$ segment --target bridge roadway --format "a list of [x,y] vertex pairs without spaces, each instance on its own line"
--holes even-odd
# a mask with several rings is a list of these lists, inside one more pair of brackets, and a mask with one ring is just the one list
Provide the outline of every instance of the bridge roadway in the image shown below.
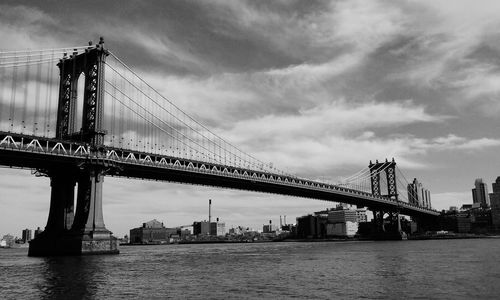
[[4,132],[0,131],[0,165],[10,167],[43,170],[50,170],[55,168],[71,170],[89,164],[98,164],[107,170],[106,176],[113,176],[174,182],[270,193],[346,203],[366,207],[372,210],[397,211],[404,215],[428,217],[440,215],[438,211],[416,206],[405,202],[392,200],[385,197],[334,185],[317,182],[296,177],[287,176],[238,167],[233,167],[187,159],[115,148],[105,147],[99,151],[91,151],[90,147],[85,144],[78,142]]

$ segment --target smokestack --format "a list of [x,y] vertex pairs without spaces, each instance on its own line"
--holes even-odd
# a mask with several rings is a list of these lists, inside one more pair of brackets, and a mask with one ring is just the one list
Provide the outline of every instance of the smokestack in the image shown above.
[[286,219],[286,215],[284,215],[284,223],[285,227],[287,224]]
[[209,199],[209,224],[211,224],[211,199]]
[[282,217],[280,214],[280,229],[283,225],[282,224]]

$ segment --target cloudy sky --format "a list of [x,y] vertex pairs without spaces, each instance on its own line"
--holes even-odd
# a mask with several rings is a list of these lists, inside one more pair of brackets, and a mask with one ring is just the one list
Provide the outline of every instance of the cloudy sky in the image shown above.
[[[0,37],[2,49],[48,48],[83,45],[104,35],[107,47],[176,104],[227,139],[262,160],[272,162],[281,169],[309,178],[331,180],[354,173],[367,165],[370,160],[394,157],[407,178],[417,177],[431,190],[433,206],[438,209],[471,202],[471,189],[475,178],[482,177],[489,185],[500,173],[499,149],[500,103],[500,1],[365,1],[112,1],[4,1],[0,5]],[[257,228],[270,219],[277,223],[280,215],[287,215],[287,221],[294,221],[294,217],[330,206],[326,202],[280,196],[184,185],[105,178],[104,213],[106,226],[120,236],[145,221],[155,218],[170,226],[187,224],[207,218],[207,199],[213,199],[213,213],[229,225],[245,225]],[[32,176],[29,171],[0,169],[0,235],[8,232],[19,235],[22,228],[44,227],[48,216],[49,180]]]

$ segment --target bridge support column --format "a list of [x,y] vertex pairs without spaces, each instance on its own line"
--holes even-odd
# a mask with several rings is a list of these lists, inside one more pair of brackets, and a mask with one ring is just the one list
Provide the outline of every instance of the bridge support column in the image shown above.
[[74,223],[71,229],[72,233],[82,237],[82,241],[81,254],[97,254],[118,253],[117,240],[108,229],[105,228],[102,206],[102,192],[104,176],[104,171],[98,166],[91,166],[83,170],[78,182],[78,188],[77,209]]
[[[52,190],[49,217],[45,231],[30,242],[29,256],[83,255],[88,254],[118,254],[117,241],[110,231],[105,228],[102,211],[102,194],[103,172],[99,166],[91,166],[82,170],[70,170],[50,174]],[[78,192],[76,216],[73,212],[74,202],[74,188],[78,181]],[[71,176],[77,172],[77,176]]]
[[375,232],[377,235],[385,232],[384,222],[383,215],[384,217],[384,212],[382,211],[378,211],[374,210],[373,213],[373,217],[375,229]]
[[64,173],[60,170],[49,175],[51,179],[51,198],[49,215],[45,231],[50,232],[59,232],[71,229],[74,218],[74,192],[76,183],[76,179],[72,176]]
[[376,240],[398,240],[405,239],[407,235],[402,232],[400,220],[398,212],[388,212],[389,215],[387,219],[390,222],[386,224],[386,220],[383,219],[386,212],[380,210],[373,210],[373,238]]

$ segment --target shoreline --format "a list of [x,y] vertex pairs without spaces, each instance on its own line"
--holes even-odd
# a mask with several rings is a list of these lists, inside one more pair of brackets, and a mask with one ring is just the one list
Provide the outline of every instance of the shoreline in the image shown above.
[[[179,244],[185,245],[186,244],[244,244],[265,243],[288,242],[296,242],[305,243],[309,242],[313,243],[322,242],[350,242],[383,241],[389,241],[395,239],[380,239],[368,237],[359,237],[357,238],[330,238],[298,239],[296,238],[273,240],[242,241],[238,240],[211,240],[189,241],[182,241],[175,243],[162,243],[140,244],[123,243],[119,246],[144,246],[163,245],[165,246]],[[459,239],[479,239],[500,238],[500,235],[487,235],[465,234],[454,234],[452,235],[420,235],[408,236],[406,240],[436,240]]]

